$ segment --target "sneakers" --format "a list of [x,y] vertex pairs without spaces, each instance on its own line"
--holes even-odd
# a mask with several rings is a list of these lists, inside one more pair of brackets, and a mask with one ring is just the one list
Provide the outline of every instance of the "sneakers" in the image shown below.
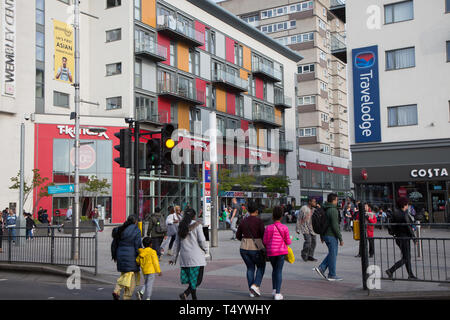
[[279,294],[275,294],[274,299],[275,300],[283,300],[284,298],[282,294],[281,293]]
[[250,291],[249,295],[252,299],[253,298],[256,296],[251,292]]
[[302,256],[302,258],[306,263],[308,261],[308,257],[304,256]]
[[418,280],[418,278],[414,275],[413,274],[408,276],[408,280]]
[[138,300],[142,300],[143,296],[143,294],[139,289],[137,292],[137,296]]
[[392,280],[393,280],[393,274],[389,269],[385,271],[388,276],[389,279]]
[[318,260],[312,257],[308,257],[308,259],[306,260],[314,262],[318,261]]
[[327,278],[323,272],[319,267],[314,267],[313,270],[317,272],[322,278],[327,279]]
[[339,277],[335,276],[333,277],[328,277],[327,280],[330,281],[342,281],[343,279]]
[[253,284],[250,288],[250,291],[255,295],[259,297],[260,295],[261,297],[261,293],[260,290],[257,286]]

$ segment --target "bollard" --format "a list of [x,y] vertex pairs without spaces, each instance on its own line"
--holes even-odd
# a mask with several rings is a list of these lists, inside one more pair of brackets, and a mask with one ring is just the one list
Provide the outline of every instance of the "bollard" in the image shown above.
[[418,258],[422,258],[422,244],[420,240],[421,236],[421,230],[420,221],[417,221],[417,225],[418,223],[416,230],[416,236],[419,240],[417,241],[418,249]]

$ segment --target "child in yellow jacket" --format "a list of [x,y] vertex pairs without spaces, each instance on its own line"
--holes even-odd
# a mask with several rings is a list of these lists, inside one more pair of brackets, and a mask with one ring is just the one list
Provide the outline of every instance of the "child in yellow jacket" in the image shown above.
[[162,276],[160,268],[159,261],[157,256],[157,252],[152,248],[151,239],[150,237],[145,237],[142,241],[144,248],[139,248],[139,254],[136,259],[136,263],[141,267],[142,272],[144,276],[144,284],[142,288],[137,291],[137,295],[140,301],[144,296],[145,300],[150,300],[152,292],[153,283],[156,275]]

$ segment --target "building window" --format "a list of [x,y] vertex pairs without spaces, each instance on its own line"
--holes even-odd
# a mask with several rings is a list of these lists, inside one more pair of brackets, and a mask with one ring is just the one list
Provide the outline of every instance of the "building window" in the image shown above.
[[142,88],[142,61],[137,59],[135,61],[135,71],[134,69],[135,75],[135,87],[140,88]]
[[36,98],[44,98],[44,70],[36,69]]
[[242,117],[243,119],[244,115],[244,97],[240,95],[236,95],[236,116]]
[[122,97],[112,97],[106,99],[106,110],[122,109]]
[[121,0],[107,0],[107,4],[106,7],[109,8],[120,6],[121,6]]
[[399,22],[404,21],[411,20],[414,18],[413,1],[411,0],[409,1],[405,1],[388,5],[385,5],[385,24],[387,24]]
[[306,33],[279,38],[273,39],[275,40],[281,44],[285,45],[289,45],[293,44],[306,42],[315,40],[314,39],[314,33],[312,32],[308,32],[310,33]]
[[408,48],[389,51],[386,51],[386,70],[394,70],[412,67],[415,67],[415,49],[413,46],[412,48]]
[[265,80],[263,83],[263,99],[266,100],[267,100],[267,83]]
[[121,28],[117,29],[106,31],[106,42],[111,42],[121,40]]
[[307,64],[309,65],[304,65],[298,66],[298,73],[301,74],[307,73],[311,73],[315,71],[315,65],[313,64]]
[[264,33],[281,32],[279,31],[288,30],[296,27],[296,21],[294,20],[290,20],[292,21],[281,22],[263,26],[261,27],[261,31]]
[[135,19],[140,21],[141,19],[141,0],[134,0],[134,9]]
[[176,67],[176,45],[175,43],[171,41],[170,44],[170,66]]
[[320,89],[324,91],[327,91],[327,84],[323,82],[320,82]]
[[319,19],[318,25],[319,23],[319,28],[320,28],[324,30],[328,29],[326,27],[326,23],[322,20],[319,18],[318,21]]
[[243,65],[243,46],[236,43],[235,46],[235,58],[234,63],[242,67]]
[[320,51],[319,55],[320,59],[321,59],[325,61],[327,61],[327,56],[325,52],[321,50]]
[[115,63],[111,64],[107,64],[106,67],[106,76],[110,76],[114,75],[121,74],[121,63]]
[[39,61],[44,62],[45,58],[45,51],[44,47],[45,41],[45,36],[43,32],[38,32],[40,31],[36,32],[36,60]]
[[408,105],[406,106],[388,107],[388,126],[390,127],[418,125],[417,105]]
[[215,32],[207,28],[205,30],[205,51],[209,52],[210,53],[215,54],[215,47],[216,41]]
[[211,86],[207,84],[205,88],[205,94],[206,100],[205,105],[207,108],[211,108]]
[[53,102],[54,100],[53,105],[55,106],[69,108],[69,94],[64,93],[56,91],[54,91],[53,98],[54,96]]
[[329,119],[329,118],[328,114],[322,113],[321,114],[321,118],[322,122],[324,122],[328,123]]
[[298,136],[301,137],[307,137],[316,136],[316,128],[299,128],[298,131]]
[[211,94],[211,108],[216,109],[216,88],[214,87],[212,87]]
[[[196,109],[191,109],[189,114],[190,128],[190,132],[195,132],[195,123],[201,122],[201,115],[200,110]],[[201,126],[200,129],[198,133],[201,133]]]
[[445,10],[446,13],[450,13],[450,0],[446,0],[446,10],[445,8],[446,12]]
[[190,51],[189,56],[189,72],[192,73],[193,73],[198,76],[200,75],[200,55],[198,52],[194,51]]
[[140,95],[136,95],[135,100],[135,105],[137,117],[138,120],[148,120],[156,122],[160,121],[157,108],[156,106],[155,99],[147,96]]
[[320,151],[324,153],[329,154],[330,152],[330,146],[328,145],[322,144],[320,145],[321,147]]
[[316,102],[315,96],[303,96],[298,98],[298,104],[301,105],[306,105],[315,104]]
[[178,110],[177,103],[171,103],[170,110],[170,122],[173,123],[178,123]]
[[217,129],[219,132],[218,131],[217,135],[222,134],[222,136],[226,134],[226,130],[225,121],[223,118],[219,117],[216,118]]
[[450,62],[450,41],[447,41],[446,44],[447,58],[447,62]]
[[36,0],[36,24],[40,25],[44,25],[45,23],[44,3],[44,0]]

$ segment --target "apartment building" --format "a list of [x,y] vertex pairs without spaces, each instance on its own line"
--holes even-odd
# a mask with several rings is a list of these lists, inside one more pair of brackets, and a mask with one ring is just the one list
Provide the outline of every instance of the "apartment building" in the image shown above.
[[[290,177],[295,187],[290,194],[299,200],[297,169],[293,143],[295,139],[295,109],[290,101],[295,95],[295,67],[302,57],[209,1],[173,0],[162,1],[156,0],[101,0],[81,2],[81,80],[81,120],[80,181],[82,185],[94,176],[108,181],[110,187],[95,198],[104,216],[114,222],[123,222],[127,215],[133,212],[133,170],[121,168],[112,160],[118,156],[116,132],[129,126],[123,119],[132,118],[140,121],[142,130],[156,130],[166,123],[174,123],[181,130],[180,139],[190,141],[189,149],[205,152],[211,140],[203,134],[210,128],[210,115],[214,110],[218,129],[225,133],[226,129],[254,129],[254,138],[246,137],[243,165],[225,164],[221,166],[232,170],[233,175],[252,174],[261,179],[261,160],[276,161],[280,165],[277,174]],[[0,106],[0,127],[5,138],[0,143],[9,156],[3,158],[0,185],[0,205],[14,207],[18,202],[18,193],[9,189],[11,177],[19,172],[19,125],[24,121],[26,134],[25,175],[29,179],[33,169],[38,169],[42,177],[55,184],[73,183],[74,157],[73,151],[74,125],[71,115],[74,109],[74,90],[71,81],[58,81],[57,71],[62,62],[54,59],[54,21],[73,23],[72,0],[34,0],[26,5],[23,1],[7,4],[8,23],[15,19],[15,82],[4,80]],[[199,210],[201,201],[201,164],[181,164],[166,172],[143,174],[140,185],[141,213],[146,214],[156,206],[166,207],[173,204],[190,205]],[[57,210],[64,214],[73,200],[71,193],[43,197],[36,187],[24,208],[30,211],[42,206],[52,215]],[[82,193],[82,215],[87,214],[94,206],[94,194]],[[145,163],[146,139],[141,139],[140,162]],[[218,137],[218,153],[225,154],[225,138]],[[0,28],[5,35],[10,30],[3,19]],[[105,132],[97,133],[88,129],[93,126],[105,128]],[[270,129],[279,129],[279,141]],[[10,64],[10,60],[2,58],[2,64]],[[260,191],[261,201],[268,196]],[[255,165],[249,158],[259,160]]]
[[348,56],[352,58],[352,69],[349,73],[349,100],[354,106],[350,108],[351,144],[353,167],[353,179],[359,199],[380,205],[394,206],[398,197],[408,197],[416,211],[425,210],[429,213],[429,222],[450,222],[449,206],[450,182],[450,0],[424,1],[417,0],[401,1],[375,0],[368,3],[364,1],[347,1],[347,14]]
[[[304,58],[297,66],[297,92],[295,100],[296,110],[297,149],[299,160],[299,171],[303,200],[314,195],[320,202],[331,191],[337,192],[342,196],[349,195],[350,187],[348,172],[350,167],[349,158],[349,150],[346,71],[347,56],[345,44],[345,24],[346,20],[344,0],[325,0],[303,1],[288,0],[280,1],[270,0],[254,1],[226,0],[219,4],[262,32],[273,38],[278,42],[300,53]],[[309,165],[311,152],[315,153],[313,164],[323,165],[324,170],[315,170],[315,165]],[[335,177],[336,172],[346,172]]]

